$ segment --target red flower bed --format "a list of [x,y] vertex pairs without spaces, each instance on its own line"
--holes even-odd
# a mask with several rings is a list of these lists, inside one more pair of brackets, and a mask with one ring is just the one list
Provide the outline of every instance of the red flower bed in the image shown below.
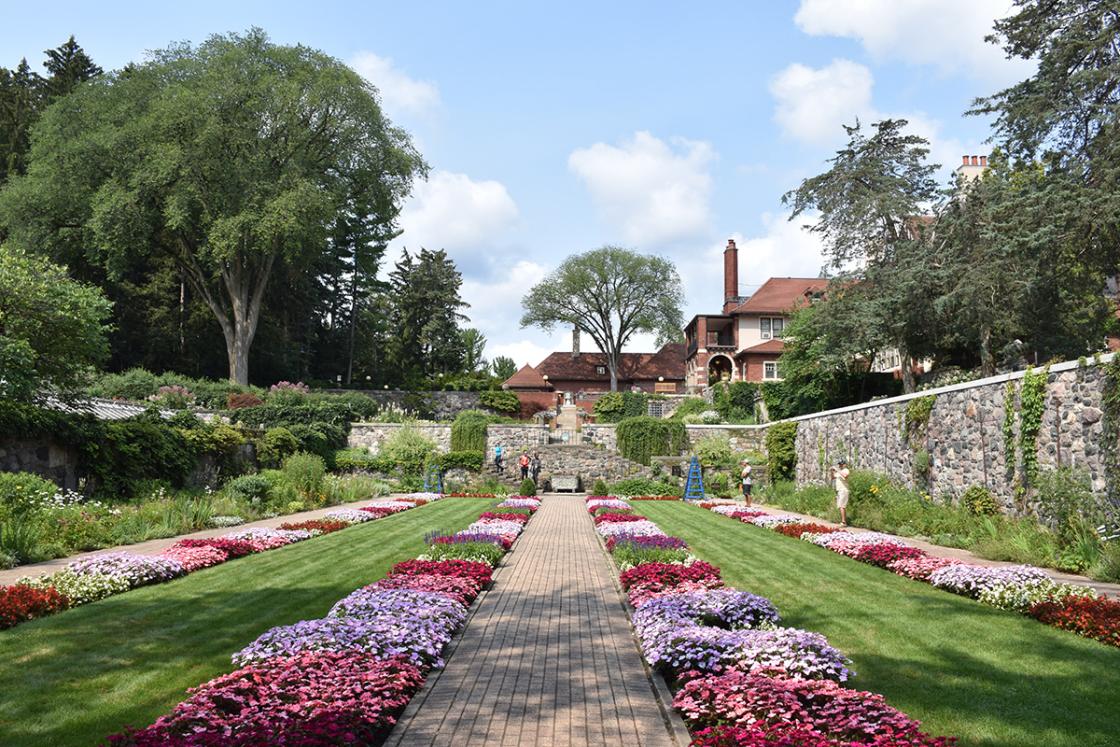
[[605,513],[594,516],[593,520],[595,525],[599,525],[605,523],[619,523],[640,521],[644,521],[648,518],[638,514],[613,512],[611,513]]
[[1078,596],[1068,596],[1062,599],[1040,602],[1030,608],[1028,615],[1046,624],[1092,638],[1109,645],[1120,647],[1120,601],[1103,597],[1097,599]]
[[0,629],[9,628],[28,620],[49,615],[66,609],[69,601],[53,587],[40,589],[20,584],[8,586],[0,586]]
[[[890,706],[882,695],[845,688],[832,681],[791,679],[772,673],[748,673],[733,669],[723,674],[696,678],[686,683],[674,698],[673,705],[681,711],[687,721],[694,726],[717,726],[725,724],[749,731],[751,726],[768,731],[779,724],[794,724],[825,739],[843,740],[839,743],[827,741],[795,741],[784,743],[793,745],[872,744],[898,746],[944,747],[955,743],[950,739],[931,736],[920,731],[920,723]],[[731,740],[722,744],[742,744]],[[744,744],[767,744],[748,741]]]
[[778,532],[787,536],[795,538],[800,538],[801,534],[808,532],[822,534],[832,533],[838,531],[838,529],[815,523],[796,523],[794,524],[784,524],[773,527],[774,531]]
[[645,585],[654,584],[664,586],[671,586],[688,581],[702,582],[707,580],[721,582],[720,569],[701,560],[690,565],[653,562],[641,564],[621,573],[618,579],[624,590],[634,585]]
[[116,747],[246,747],[265,744],[307,746],[378,743],[424,680],[419,668],[402,660],[381,661],[369,654],[354,651],[340,652],[319,651],[292,657],[279,657],[242,668],[191,690],[191,697],[146,729],[111,736],[108,743]]
[[918,548],[885,543],[883,544],[870,544],[861,546],[850,556],[862,562],[868,563],[885,569],[890,563],[901,560],[912,560],[924,557],[928,554]]
[[305,530],[314,532],[317,531],[323,534],[341,530],[350,526],[347,522],[325,519],[313,519],[300,522],[288,522],[281,524],[279,528],[285,530]]
[[481,562],[453,559],[440,561],[422,560],[413,560],[400,562],[393,566],[389,572],[388,576],[405,575],[438,575],[472,579],[478,582],[481,587],[485,587],[491,582],[492,570],[490,566]]
[[531,517],[527,514],[515,513],[483,512],[478,519],[492,519],[518,522],[525,525]]
[[193,548],[198,547],[213,547],[225,551],[230,559],[242,557],[256,552],[253,543],[248,541],[217,538],[208,538],[192,539],[179,540],[173,547]]
[[772,727],[752,727],[721,726],[705,728],[695,733],[691,742],[691,747],[856,747],[863,744],[873,747],[919,747],[934,744],[949,745],[948,741],[930,742],[928,737],[920,737],[918,741],[900,737],[881,737],[869,742],[853,742],[849,740],[829,737],[813,729],[794,724],[779,724]]

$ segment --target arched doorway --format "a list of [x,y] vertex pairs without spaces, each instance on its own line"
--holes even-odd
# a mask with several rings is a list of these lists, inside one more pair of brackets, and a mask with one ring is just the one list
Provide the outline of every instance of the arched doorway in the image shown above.
[[731,359],[723,355],[712,356],[708,363],[708,381],[709,385],[716,383],[722,380],[730,381],[733,377],[733,372],[734,368]]

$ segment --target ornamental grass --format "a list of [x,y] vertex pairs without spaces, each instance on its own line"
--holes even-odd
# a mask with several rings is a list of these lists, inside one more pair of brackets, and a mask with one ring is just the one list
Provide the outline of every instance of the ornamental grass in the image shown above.
[[112,736],[108,743],[114,747],[254,747],[265,744],[316,747],[343,744],[378,744],[423,682],[421,669],[401,659],[380,660],[369,653],[315,651],[288,657],[278,657],[243,667],[190,690],[190,697],[149,727]]
[[6,629],[25,621],[49,615],[66,609],[69,605],[67,598],[52,586],[40,588],[20,583],[14,585],[0,586],[0,629]]
[[643,546],[630,542],[615,545],[612,553],[612,557],[618,566],[620,570],[624,571],[639,565],[649,563],[664,563],[681,564],[685,563],[692,557],[686,548],[667,548]]

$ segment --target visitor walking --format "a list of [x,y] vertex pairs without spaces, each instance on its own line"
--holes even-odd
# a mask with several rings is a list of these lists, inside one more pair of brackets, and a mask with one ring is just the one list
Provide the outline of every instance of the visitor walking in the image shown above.
[[541,470],[541,461],[539,452],[533,454],[530,467],[531,475],[534,484],[539,484],[539,478]]
[[749,507],[752,505],[752,487],[753,483],[752,476],[752,467],[745,459],[741,463],[741,487],[746,506]]
[[524,480],[528,478],[530,463],[530,459],[526,451],[520,455],[518,462],[521,473],[521,479]]
[[836,493],[836,505],[839,510],[841,519],[841,526],[848,526],[846,511],[849,499],[849,493],[848,478],[850,474],[846,460],[841,459],[836,466],[830,467],[830,474],[831,478],[834,482]]
[[503,450],[501,445],[497,444],[494,449],[494,466],[497,473],[502,475],[504,472],[503,457]]

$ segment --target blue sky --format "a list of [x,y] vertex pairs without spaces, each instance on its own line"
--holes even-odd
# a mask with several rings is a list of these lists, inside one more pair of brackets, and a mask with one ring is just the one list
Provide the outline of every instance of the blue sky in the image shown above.
[[535,364],[548,350],[567,349],[568,335],[519,329],[520,297],[566,255],[612,242],[675,260],[686,286],[686,318],[721,306],[721,252],[729,236],[739,240],[742,292],[774,275],[816,275],[822,263],[815,239],[785,218],[780,195],[818,171],[843,138],[840,123],[902,115],[930,142],[946,177],[963,154],[986,153],[987,121],[961,116],[974,97],[992,92],[1030,73],[1027,63],[1005,61],[997,48],[982,42],[994,19],[1008,14],[1011,0],[808,0],[692,3],[638,2],[538,4],[521,2],[228,2],[52,4],[50,14],[27,4],[8,9],[0,34],[0,64],[11,66],[23,55],[37,66],[44,51],[73,34],[101,66],[114,69],[172,41],[202,41],[208,34],[262,27],[279,43],[304,43],[347,61],[379,88],[390,118],[410,131],[433,171],[402,211],[400,246],[446,248],[463,270],[468,313],[489,339],[488,352]]

